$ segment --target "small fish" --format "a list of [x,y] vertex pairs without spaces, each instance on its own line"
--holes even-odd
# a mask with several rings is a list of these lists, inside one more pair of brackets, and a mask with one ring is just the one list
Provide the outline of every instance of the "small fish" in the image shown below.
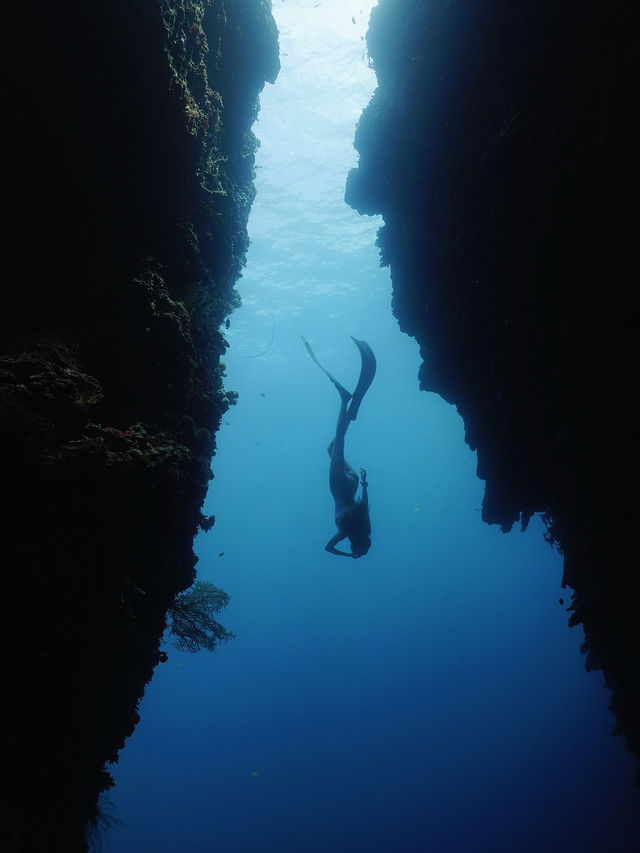
[[218,556],[221,557],[223,556],[225,552],[224,551],[220,551],[222,552],[219,552]]

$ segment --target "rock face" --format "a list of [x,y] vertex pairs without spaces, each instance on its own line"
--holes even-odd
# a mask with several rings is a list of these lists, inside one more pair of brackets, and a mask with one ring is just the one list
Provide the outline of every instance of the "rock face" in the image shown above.
[[277,35],[269,0],[123,0],[54,4],[38,0],[23,9],[12,3],[4,13],[4,273],[0,309],[0,502],[5,636],[4,697],[0,706],[1,782],[0,846],[7,851],[85,851],[85,824],[97,821],[97,795],[111,784],[104,762],[113,761],[137,721],[136,706],[157,663],[167,607],[194,580],[193,534],[214,522],[201,514],[219,422],[235,395],[223,390],[225,340],[219,329],[238,300],[234,289],[248,245],[246,223],[253,196],[254,137],[251,131],[264,81],[274,82],[279,69]]
[[638,292],[637,173],[638,126],[637,94],[639,6],[628,2],[594,3],[464,2],[460,0],[381,0],[373,14],[367,40],[379,85],[355,132],[360,165],[347,180],[346,200],[362,213],[384,215],[379,237],[382,263],[391,266],[394,311],[402,329],[419,341],[423,360],[419,384],[455,404],[465,421],[467,442],[478,454],[478,475],[486,481],[483,518],[508,530],[519,519],[524,527],[534,511],[545,513],[549,540],[561,548],[565,560],[564,581],[574,589],[569,624],[584,624],[587,669],[602,668],[612,692],[612,708],[630,749],[640,758],[640,663],[633,519],[638,478],[636,389]]

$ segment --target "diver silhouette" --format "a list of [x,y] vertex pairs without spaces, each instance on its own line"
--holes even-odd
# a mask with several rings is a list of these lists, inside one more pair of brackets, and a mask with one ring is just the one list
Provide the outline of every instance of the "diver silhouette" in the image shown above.
[[[360,478],[344,457],[345,436],[349,423],[356,419],[364,395],[372,383],[376,370],[376,360],[373,352],[366,342],[352,338],[361,355],[361,371],[355,391],[351,394],[320,364],[307,340],[301,337],[311,358],[329,378],[340,394],[341,402],[335,436],[327,449],[330,456],[329,481],[330,489],[335,502],[335,522],[338,529],[324,549],[333,554],[356,558],[365,555],[371,547],[371,529],[368,499],[368,483],[365,469],[361,469]],[[350,539],[351,553],[339,549],[335,546],[346,538]],[[359,481],[362,487],[361,498],[355,500]]]

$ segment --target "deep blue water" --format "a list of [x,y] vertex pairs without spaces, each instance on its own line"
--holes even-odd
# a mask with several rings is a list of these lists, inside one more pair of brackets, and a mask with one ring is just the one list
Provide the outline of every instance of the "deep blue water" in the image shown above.
[[[256,131],[262,141],[247,270],[239,286],[245,306],[232,317],[227,386],[240,392],[239,404],[225,416],[205,511],[216,515],[216,527],[197,541],[200,577],[226,589],[233,599],[219,620],[238,636],[215,654],[183,654],[168,645],[169,661],[159,667],[141,706],[141,721],[112,772],[118,784],[108,797],[121,826],[102,845],[108,853],[195,851],[209,853],[390,853],[394,851],[637,851],[638,793],[633,784],[634,762],[611,732],[614,722],[600,673],[585,673],[581,628],[567,628],[568,590],[561,590],[561,558],[544,542],[542,522],[534,517],[527,531],[504,534],[480,521],[482,485],[457,412],[436,396],[418,391],[418,346],[400,333],[391,314],[389,272],[379,269],[374,240],[379,222],[359,217],[341,203],[355,121],[375,85],[360,42],[370,5],[339,1],[275,3],[283,54],[283,70],[276,86],[265,91]],[[369,555],[356,561],[328,555],[323,548],[334,531],[326,448],[335,427],[339,400],[335,389],[306,355],[299,334],[308,337],[321,361],[349,388],[358,380],[359,357],[349,335],[370,341],[378,360],[378,374],[347,437],[347,458],[369,476],[373,542]]]

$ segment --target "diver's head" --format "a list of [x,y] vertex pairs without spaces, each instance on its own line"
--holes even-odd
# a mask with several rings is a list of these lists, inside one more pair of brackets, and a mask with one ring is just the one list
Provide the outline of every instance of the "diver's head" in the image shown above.
[[354,557],[361,557],[368,553],[371,546],[371,525],[369,516],[368,505],[358,501],[351,512],[343,516],[342,532],[347,535],[351,545],[351,550]]
[[360,557],[367,554],[371,546],[371,540],[370,536],[366,534],[362,536],[349,536],[351,546],[351,550],[354,557]]

